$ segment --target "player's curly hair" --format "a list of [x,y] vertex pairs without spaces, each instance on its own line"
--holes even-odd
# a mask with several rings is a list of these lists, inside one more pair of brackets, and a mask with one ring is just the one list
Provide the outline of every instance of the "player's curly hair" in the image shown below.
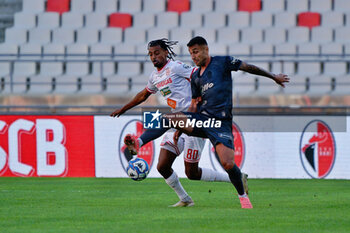
[[175,57],[177,56],[175,52],[173,51],[173,47],[171,47],[175,45],[179,42],[177,41],[169,41],[168,39],[164,38],[160,39],[159,39],[151,41],[148,44],[148,48],[156,46],[158,46],[158,45],[163,49],[168,51],[168,55],[167,57],[172,60],[174,60],[174,56]]

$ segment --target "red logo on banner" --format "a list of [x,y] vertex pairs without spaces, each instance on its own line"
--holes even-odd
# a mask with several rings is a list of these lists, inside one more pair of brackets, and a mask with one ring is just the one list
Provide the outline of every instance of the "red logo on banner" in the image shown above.
[[[141,136],[141,134],[146,130],[143,128],[143,124],[142,121],[138,120],[130,120],[124,127],[121,133],[119,143],[119,150],[120,160],[124,169],[125,170],[129,161],[133,158],[133,154],[132,156],[124,143],[124,138],[127,134],[131,134],[137,138]],[[152,164],[153,164],[155,148],[153,140],[145,145],[142,146],[139,151],[137,155],[137,157],[144,159],[148,164],[151,171]]]
[[305,128],[303,132],[301,137],[300,148],[300,154],[302,163],[305,170],[311,177],[316,178],[324,178],[329,174],[333,167],[335,160],[335,141],[332,132],[330,128],[325,122],[318,120],[314,120],[309,123]]
[[91,177],[95,176],[94,143],[93,116],[0,116],[0,176],[50,176]]
[[[244,167],[243,166],[245,155],[245,145],[243,135],[240,129],[236,123],[232,122],[232,133],[234,137],[234,149],[235,147],[234,154],[234,160],[236,165],[240,168]],[[211,145],[213,144],[209,144],[210,158],[213,167],[216,171],[219,167],[222,168],[219,158],[215,151],[215,148]]]

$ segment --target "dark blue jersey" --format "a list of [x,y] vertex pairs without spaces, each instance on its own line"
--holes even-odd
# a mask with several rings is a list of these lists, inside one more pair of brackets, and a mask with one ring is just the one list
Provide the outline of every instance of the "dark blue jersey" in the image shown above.
[[199,69],[193,73],[191,83],[192,94],[192,98],[202,97],[202,102],[199,106],[199,112],[221,119],[227,118],[232,119],[232,80],[231,71],[237,71],[241,65],[242,61],[230,56],[217,56],[215,57],[211,57],[211,60],[209,64],[202,75],[200,75],[200,69]]

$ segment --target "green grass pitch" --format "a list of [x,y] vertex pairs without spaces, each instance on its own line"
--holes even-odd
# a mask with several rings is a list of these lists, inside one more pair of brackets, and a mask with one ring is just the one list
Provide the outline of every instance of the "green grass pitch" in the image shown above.
[[115,179],[89,178],[11,178],[1,177],[0,182],[0,232],[65,232],[109,232],[128,233],[137,232],[168,233],[243,232],[308,232],[350,232],[350,180],[287,180],[253,179],[249,180],[250,196],[254,209],[248,210],[241,209],[238,199],[231,185],[227,183],[215,183],[192,181],[181,179],[183,185],[195,201],[195,206],[187,208],[171,208],[167,206],[178,201],[177,196],[165,183],[163,179],[150,178],[141,182],[137,182],[124,178]]

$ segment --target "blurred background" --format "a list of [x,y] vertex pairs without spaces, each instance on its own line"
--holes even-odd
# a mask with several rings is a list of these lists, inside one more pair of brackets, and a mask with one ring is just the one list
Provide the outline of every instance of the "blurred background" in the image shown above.
[[[192,64],[186,45],[193,36],[201,35],[207,39],[211,55],[231,55],[276,73],[284,73],[290,75],[291,81],[284,90],[270,80],[239,72],[233,72],[234,100],[235,107],[328,107],[326,108],[350,106],[350,5],[348,0],[0,0],[0,109],[2,113],[24,112],[28,111],[57,113],[62,112],[74,112],[107,113],[130,100],[134,95],[145,87],[153,67],[147,55],[147,43],[152,39],[167,38],[180,42],[175,48],[179,60]],[[154,95],[142,106],[166,106],[158,95]]]

